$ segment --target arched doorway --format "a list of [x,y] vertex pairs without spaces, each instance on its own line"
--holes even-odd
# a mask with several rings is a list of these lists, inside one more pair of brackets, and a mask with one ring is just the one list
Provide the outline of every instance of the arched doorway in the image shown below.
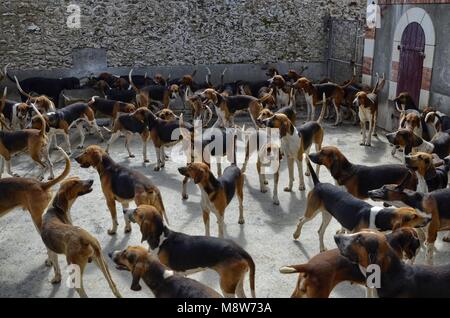
[[401,43],[399,48],[400,52],[399,72],[398,77],[397,95],[402,92],[408,92],[412,97],[416,104],[419,105],[422,82],[423,68],[425,53],[425,32],[419,23],[413,22],[408,25],[405,29],[402,36]]

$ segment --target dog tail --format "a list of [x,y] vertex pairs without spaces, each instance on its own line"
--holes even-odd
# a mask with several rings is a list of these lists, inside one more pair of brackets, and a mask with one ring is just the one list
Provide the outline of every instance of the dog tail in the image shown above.
[[22,89],[16,76],[14,76],[15,81],[17,88],[21,94],[28,98],[28,99],[32,100],[34,98],[29,94],[27,93]]
[[81,240],[83,245],[87,245],[91,247],[94,253],[94,260],[101,271],[104,275],[108,283],[113,294],[118,298],[122,298],[122,297],[115,284],[112,279],[111,274],[108,267],[106,262],[103,256],[100,244],[97,239],[92,236],[88,233],[88,235],[84,236]]
[[342,86],[339,86],[340,88],[345,89],[352,85],[352,83],[353,85],[356,78],[356,69],[357,68],[353,67],[353,71],[352,78],[348,83]]
[[166,211],[164,205],[161,195],[158,190],[157,194],[157,198],[156,199],[157,203],[159,206],[160,213],[162,213],[164,219],[168,226],[169,224],[170,226]]
[[57,147],[59,151],[63,154],[65,161],[65,168],[61,175],[54,179],[44,183],[42,183],[42,186],[44,189],[45,190],[49,189],[60,182],[65,179],[70,172],[71,165],[69,156],[67,154],[62,148],[58,147]]
[[279,272],[283,274],[289,274],[302,273],[307,272],[308,268],[308,265],[306,264],[302,264],[298,265],[294,265],[284,266],[279,269]]
[[325,116],[325,115],[327,104],[326,94],[324,92],[323,94],[323,99],[321,111],[320,115],[317,121],[318,124],[321,124]]
[[7,90],[7,86],[6,88],[5,86],[2,98],[0,104],[0,113],[2,113],[6,103]]
[[306,160],[308,168],[310,172],[312,180],[313,180],[314,186],[315,186],[321,183],[316,173],[313,168],[309,159],[309,157],[307,157],[307,160]]
[[15,82],[14,78],[11,77],[11,75],[9,75],[7,69],[9,66],[9,64],[7,64],[4,69],[4,74],[10,81]]
[[129,73],[129,81],[131,86],[137,94],[140,94],[140,89],[136,87],[132,79],[132,75],[133,69],[131,69]]
[[40,112],[37,108],[32,102],[31,105],[31,106],[38,116],[41,121],[42,126],[41,124],[40,135],[41,137],[45,136],[46,132],[46,122],[44,118]]
[[242,256],[246,261],[249,267],[250,272],[249,273],[249,281],[252,298],[256,298],[255,287],[255,264],[251,256],[245,251],[243,251]]

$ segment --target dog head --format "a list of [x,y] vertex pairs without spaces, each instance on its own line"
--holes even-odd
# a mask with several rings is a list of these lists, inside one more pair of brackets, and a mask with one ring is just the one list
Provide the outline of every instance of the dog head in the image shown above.
[[349,162],[348,161],[338,148],[333,146],[327,146],[322,148],[319,152],[315,153],[309,155],[309,159],[314,163],[319,165],[323,165],[330,171],[332,175],[334,175],[340,172],[345,169],[344,165]]
[[206,89],[200,94],[200,98],[201,96],[202,100],[211,101],[215,104],[217,104],[218,100],[218,93],[216,90],[209,88],[207,89]]
[[415,147],[419,146],[420,138],[414,134],[412,130],[406,129],[401,129],[397,131],[392,133],[386,134],[386,137],[390,144],[401,147],[406,148],[411,147]]
[[264,121],[272,117],[273,117],[274,113],[269,109],[268,108],[264,108],[259,114],[258,118],[256,119],[256,123],[259,125],[263,125]]
[[143,124],[148,123],[149,119],[152,118],[156,118],[156,116],[147,108],[141,107],[139,108],[133,112],[132,112],[131,116],[135,118],[135,119]]
[[179,119],[172,110],[168,109],[163,109],[155,115],[162,119],[169,122],[171,121],[175,121],[175,120]]
[[135,209],[124,209],[124,217],[131,222],[136,223],[140,226],[141,236],[142,234],[141,242],[147,241],[152,249],[156,249],[161,243],[161,237],[164,233],[164,227],[163,218],[156,208],[152,206],[146,205],[142,205]]
[[179,173],[184,176],[187,177],[192,178],[196,184],[203,183],[207,183],[208,180],[211,172],[210,171],[209,167],[207,164],[198,162],[194,162],[187,165],[186,167],[182,167],[178,169]]
[[275,75],[268,81],[275,87],[280,89],[285,87],[286,83],[285,79],[280,75]]
[[395,208],[391,222],[391,226],[394,231],[398,229],[406,227],[413,228],[421,228],[429,224],[431,220],[431,216],[425,214],[413,208],[409,207],[402,207],[400,208]]
[[57,207],[63,211],[67,211],[72,205],[75,200],[79,197],[87,194],[93,191],[92,186],[95,181],[91,179],[87,180],[82,180],[77,177],[72,177],[62,181],[58,192],[55,197],[53,201],[53,206]]
[[420,239],[418,233],[415,229],[407,227],[403,227],[386,235],[388,241],[391,246],[396,252],[399,257],[403,259],[414,259],[418,253],[420,249]]
[[373,263],[382,267],[382,268],[388,265],[386,256],[392,253],[393,251],[389,244],[385,235],[377,231],[369,230],[365,230],[358,233],[350,234],[342,234],[333,236],[342,256],[349,258],[351,262],[359,264],[361,267],[366,268]]
[[173,84],[168,87],[169,96],[170,100],[175,100],[180,94],[180,90],[178,85],[174,84]]
[[397,110],[401,112],[407,109],[417,109],[413,100],[410,94],[406,92],[402,92],[394,99],[395,105],[396,103]]
[[96,145],[92,145],[88,147],[87,147],[83,153],[74,159],[80,164],[81,168],[87,168],[91,167],[98,168],[99,166],[102,162],[103,158],[107,156],[107,154],[105,150],[104,150],[100,147]]
[[25,103],[18,103],[16,107],[16,116],[19,121],[21,124],[25,124],[29,118],[32,110],[32,107],[29,105]]
[[421,119],[419,114],[415,112],[412,112],[407,114],[404,120],[405,124],[405,128],[410,130],[413,131],[421,127]]
[[370,104],[370,100],[367,92],[363,91],[359,91],[355,96],[355,100],[354,98],[353,105],[356,107],[368,107]]
[[305,90],[303,91],[310,92],[312,84],[307,78],[303,77],[299,79],[294,83],[294,87],[295,87],[298,89]]
[[131,290],[136,291],[140,291],[142,288],[139,283],[141,278],[147,270],[149,270],[150,265],[154,263],[158,263],[155,257],[150,255],[150,254],[144,247],[140,246],[130,246],[123,250],[115,251],[109,254],[109,256],[113,261],[116,265],[116,268],[120,270],[126,270],[132,272],[132,279]]
[[426,153],[422,152],[418,152],[417,154],[411,155],[405,157],[405,163],[408,168],[418,172],[422,176],[426,179],[433,178],[436,174],[436,165],[442,165],[443,161],[438,158],[434,157],[433,154]]
[[28,104],[33,103],[34,103],[36,107],[40,112],[44,114],[55,109],[54,103],[46,96],[42,95],[43,96],[34,97],[30,99],[29,98]]
[[266,119],[261,122],[264,125],[269,128],[272,128],[279,129],[280,133],[280,137],[282,138],[289,134],[289,135],[293,135],[294,133],[294,127],[292,123],[288,117],[284,114],[279,113],[275,113],[272,117]]

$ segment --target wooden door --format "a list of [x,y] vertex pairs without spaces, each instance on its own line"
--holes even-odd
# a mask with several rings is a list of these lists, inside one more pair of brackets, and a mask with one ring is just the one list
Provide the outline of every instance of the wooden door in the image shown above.
[[407,26],[402,36],[402,39],[400,47],[400,57],[399,72],[397,94],[404,92],[407,92],[411,95],[417,106],[419,106],[420,93],[422,82],[425,43],[425,35],[424,31],[419,23],[413,22]]

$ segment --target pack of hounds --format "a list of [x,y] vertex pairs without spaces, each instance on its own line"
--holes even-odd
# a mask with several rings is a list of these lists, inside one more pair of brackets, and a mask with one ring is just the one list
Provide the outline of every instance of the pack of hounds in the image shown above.
[[[322,223],[318,231],[320,253],[304,264],[280,267],[281,274],[299,274],[293,297],[329,297],[336,284],[346,281],[366,287],[367,297],[450,297],[450,265],[433,266],[434,245],[439,231],[450,230],[450,191],[448,183],[450,144],[450,118],[430,107],[420,110],[408,93],[401,93],[394,102],[401,118],[397,131],[386,135],[394,153],[402,152],[403,163],[369,166],[353,163],[335,146],[322,146],[325,132],[322,122],[334,115],[334,125],[342,125],[344,118],[361,125],[361,146],[369,147],[376,132],[379,93],[384,89],[385,78],[377,76],[375,88],[357,84],[354,77],[340,85],[325,79],[316,83],[301,75],[307,68],[282,74],[272,67],[266,71],[268,79],[258,82],[225,82],[225,69],[218,85],[213,85],[209,69],[204,83],[194,81],[195,72],[176,79],[166,78],[159,74],[152,77],[130,74],[122,76],[104,73],[86,78],[28,78],[20,81],[5,68],[0,77],[14,82],[21,96],[21,101],[6,100],[6,88],[0,104],[0,217],[19,207],[28,211],[47,250],[48,257],[45,263],[55,271],[51,284],[60,284],[62,277],[57,255],[64,255],[68,264],[79,265],[81,276],[89,262],[98,265],[115,297],[122,297],[111,275],[102,248],[95,237],[72,222],[70,210],[77,209],[76,199],[92,192],[94,180],[68,177],[72,164],[96,169],[112,222],[108,235],[116,235],[119,219],[125,218],[125,234],[136,224],[147,247],[139,245],[107,253],[118,269],[131,272],[131,289],[139,292],[143,281],[157,297],[193,298],[244,297],[244,281],[248,272],[251,296],[256,298],[255,263],[251,255],[236,243],[224,237],[224,213],[235,196],[238,200],[240,224],[244,224],[244,176],[251,154],[250,140],[256,140],[256,164],[261,192],[268,192],[264,167],[269,160],[286,160],[289,176],[284,192],[293,191],[296,165],[298,172],[298,191],[305,191],[304,174],[312,179],[314,185],[307,195],[306,208],[293,233],[294,240],[301,239],[302,226],[321,212]],[[187,165],[178,168],[182,182],[182,200],[188,200],[186,186],[191,178],[200,190],[205,236],[194,236],[170,229],[162,193],[150,178],[164,168],[168,157],[165,150],[181,142],[187,158]],[[155,148],[156,160],[154,171],[147,175],[115,162],[108,149],[121,136],[125,136],[125,146],[131,158],[130,141],[136,133],[142,138],[144,163],[148,163],[147,143],[150,139]],[[13,172],[12,161],[17,156],[29,156],[41,169],[35,178],[21,177]],[[187,275],[210,268],[219,274],[221,294]],[[334,237],[337,248],[326,250],[323,234],[333,217],[343,227]],[[374,289],[366,286],[367,267],[378,264],[381,272],[381,285]],[[64,171],[55,177],[50,150],[60,151],[65,161]],[[201,135],[201,147],[194,147],[196,138],[194,121],[216,129],[216,133]],[[247,111],[256,130],[249,131],[236,125],[234,116]],[[238,137],[246,144],[245,163],[239,168],[234,155]],[[297,101],[305,99],[307,121],[297,127]],[[98,144],[105,142],[104,134],[110,135],[105,148],[97,145],[84,146],[86,133],[98,135]],[[71,159],[73,128],[78,130],[80,155]],[[210,163],[210,157],[227,158],[230,165],[223,170],[218,162],[216,175]],[[321,165],[334,177],[335,184],[323,183],[318,178]],[[272,204],[278,205],[279,168],[274,173]],[[178,116],[169,108],[178,97],[184,102],[185,109]],[[210,235],[210,212],[218,221],[218,238]],[[217,139],[217,130],[223,138],[223,152],[209,146]],[[424,247],[426,265],[414,265],[414,259]],[[93,91],[87,100],[70,93],[81,90]],[[87,297],[82,278],[76,290],[81,297]],[[58,145],[56,135],[64,136],[66,151]],[[278,131],[279,142],[272,141],[269,131]],[[367,199],[383,202],[383,206],[373,206]],[[107,124],[100,124],[99,116],[110,119]],[[173,139],[174,130],[181,130],[180,138]],[[124,207],[118,216],[116,201]],[[309,153],[313,143],[316,153]],[[450,242],[450,234],[443,241]]]

